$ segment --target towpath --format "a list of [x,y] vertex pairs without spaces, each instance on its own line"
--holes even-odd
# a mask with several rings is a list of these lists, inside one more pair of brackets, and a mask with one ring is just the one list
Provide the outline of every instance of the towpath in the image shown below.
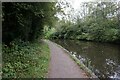
[[88,78],[85,72],[81,69],[80,68],[77,64],[69,55],[68,53],[67,55],[67,52],[54,43],[50,41],[46,40],[46,41],[49,46],[51,54],[51,58],[49,66],[48,78]]

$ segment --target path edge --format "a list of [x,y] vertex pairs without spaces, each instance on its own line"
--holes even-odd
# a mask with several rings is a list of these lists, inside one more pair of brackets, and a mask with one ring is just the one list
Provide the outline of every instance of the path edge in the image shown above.
[[[99,79],[95,74],[94,72],[93,72],[88,68],[78,59],[74,56],[66,49],[60,45],[54,42],[53,42],[54,44],[61,48],[66,52],[67,52],[70,57],[75,61],[80,68],[80,69],[84,70],[87,76],[91,78],[89,79],[94,79],[92,78],[99,80]],[[51,42],[53,41],[49,40],[44,39],[43,41],[44,41],[47,42],[45,41]]]

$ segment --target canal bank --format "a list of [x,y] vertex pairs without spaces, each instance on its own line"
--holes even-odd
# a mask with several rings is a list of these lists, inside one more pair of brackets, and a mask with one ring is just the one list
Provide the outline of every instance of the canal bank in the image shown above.
[[120,51],[120,45],[118,44],[116,44],[103,43],[95,42],[83,41],[73,40],[51,40],[54,42],[60,45],[69,51],[72,56],[73,56],[83,63],[85,63],[83,64],[93,72],[100,78],[109,78],[120,79],[120,53],[119,55]]
[[[96,75],[95,77],[95,74],[84,65],[85,64],[80,63],[78,59],[71,55],[69,55],[70,52],[66,50],[66,49],[59,45],[50,41],[46,40],[46,41],[49,45],[51,52],[51,60],[49,69],[48,78],[84,78],[88,79],[92,78],[90,79],[94,78],[98,79]],[[57,70],[57,74],[56,72]]]
[[80,68],[81,69],[84,71],[85,71],[86,75],[91,79],[95,79],[99,80],[99,78],[88,68],[78,59],[74,56],[76,55],[69,54],[72,53],[60,45],[56,43],[53,44],[55,44],[61,48],[66,52],[67,52],[67,53],[77,64]]
[[49,45],[51,53],[51,59],[49,67],[48,78],[85,78],[89,80],[89,78],[85,72],[81,69],[80,68],[75,62],[75,61],[72,60],[74,59],[70,58],[70,57],[67,53],[66,51],[65,51],[57,45],[54,43],[50,41],[46,40],[44,41]]

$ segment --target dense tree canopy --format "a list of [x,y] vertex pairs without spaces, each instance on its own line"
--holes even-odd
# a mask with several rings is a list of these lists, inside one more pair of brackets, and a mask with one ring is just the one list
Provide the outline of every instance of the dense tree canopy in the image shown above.
[[[96,41],[111,42],[118,42],[120,39],[120,11],[119,13],[120,9],[119,2],[85,2],[80,6],[82,6],[78,14],[77,15],[76,20],[75,18],[74,22],[70,20],[66,21],[65,22],[64,24],[61,20],[62,25],[58,25],[60,26],[58,30],[56,27],[56,32],[52,34],[52,38],[56,38],[69,39],[75,39],[92,40]],[[75,17],[75,15],[71,15],[74,17]]]
[[2,24],[3,29],[2,27],[3,31],[2,29],[3,35],[3,42],[8,43],[17,38],[19,38],[25,41],[32,41],[39,37],[42,33],[43,27],[46,25],[52,26],[53,22],[58,18],[56,17],[55,16],[56,12],[57,14],[58,8],[58,7],[54,6],[57,4],[54,2],[33,2],[35,3],[30,2],[24,3],[26,2],[15,2],[17,3],[11,2],[4,2],[3,4],[2,2],[3,18],[2,17],[3,26]]
[[[2,7],[3,11],[3,16],[2,20],[3,24],[3,42],[8,43],[13,40],[19,38],[25,41],[32,41],[38,38],[43,32],[44,30],[45,38],[52,38],[71,39],[79,39],[88,40],[101,41],[105,42],[110,41],[118,42],[120,39],[120,14],[120,9],[119,2],[102,2],[98,1],[100,2],[83,2],[85,3],[81,4],[81,7],[79,11],[76,15],[71,15],[69,14],[75,11],[71,6],[70,4],[66,2],[65,5],[63,2],[59,2],[58,1],[57,6],[55,2],[51,2],[29,3],[31,2],[27,3],[3,3]],[[65,7],[69,7],[67,8],[71,9],[71,12],[65,13],[64,9],[60,9]],[[62,17],[59,18],[61,18],[58,22],[58,18],[61,13],[58,14],[56,13],[60,11],[62,12],[63,19]]]

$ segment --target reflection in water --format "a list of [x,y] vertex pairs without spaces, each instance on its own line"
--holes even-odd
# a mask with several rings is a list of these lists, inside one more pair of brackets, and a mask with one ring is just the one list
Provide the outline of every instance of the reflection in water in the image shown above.
[[76,57],[90,69],[99,77],[104,78],[119,78],[120,80],[120,45],[112,44],[105,43],[89,42],[83,41],[67,40],[55,40],[53,41],[59,44],[65,48],[69,51],[72,52],[70,53]]

